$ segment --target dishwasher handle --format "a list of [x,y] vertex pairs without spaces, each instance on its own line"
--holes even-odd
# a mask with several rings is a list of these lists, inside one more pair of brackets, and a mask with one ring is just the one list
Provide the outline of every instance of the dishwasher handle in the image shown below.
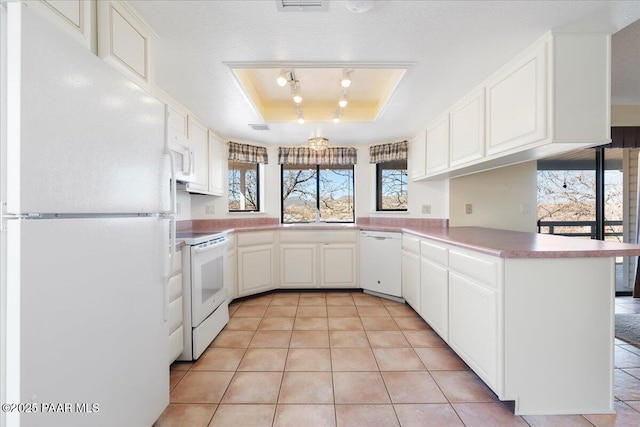
[[401,238],[401,233],[391,232],[387,232],[365,231],[361,231],[361,237],[372,238],[379,241],[399,239]]

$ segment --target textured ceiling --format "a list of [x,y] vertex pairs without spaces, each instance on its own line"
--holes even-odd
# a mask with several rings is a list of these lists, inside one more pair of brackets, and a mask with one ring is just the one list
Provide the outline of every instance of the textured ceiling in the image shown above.
[[[595,31],[613,34],[640,18],[640,1],[420,1],[378,0],[370,12],[354,13],[347,10],[345,1],[330,0],[327,12],[278,12],[274,0],[242,1],[177,1],[129,0],[131,4],[158,34],[156,49],[156,83],[193,112],[224,138],[274,144],[303,144],[308,137],[319,134],[338,144],[354,144],[408,139],[423,131],[427,123],[547,31]],[[269,131],[254,131],[247,124],[261,122],[261,117],[252,106],[226,63],[231,62],[386,62],[415,63],[404,76],[380,117],[374,123],[271,123]],[[613,103],[640,103],[638,65],[626,66],[626,54],[639,46],[638,29],[623,34],[625,40],[618,44],[614,35]]]

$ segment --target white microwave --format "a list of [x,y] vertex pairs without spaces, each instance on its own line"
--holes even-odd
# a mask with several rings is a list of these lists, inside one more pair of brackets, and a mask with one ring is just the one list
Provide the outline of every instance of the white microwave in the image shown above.
[[194,160],[193,151],[189,145],[188,141],[183,135],[175,134],[169,137],[169,145],[170,153],[173,158],[173,165],[175,169],[175,177],[177,181],[184,182],[190,182],[194,180]]

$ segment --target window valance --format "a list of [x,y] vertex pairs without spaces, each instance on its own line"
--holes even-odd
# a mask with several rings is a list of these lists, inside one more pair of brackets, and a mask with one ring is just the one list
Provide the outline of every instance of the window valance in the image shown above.
[[244,163],[257,163],[268,164],[268,157],[266,148],[247,144],[242,144],[230,141],[229,144],[229,153],[228,160]]
[[408,150],[408,146],[407,141],[401,141],[403,142],[390,143],[372,146],[370,148],[370,163],[381,163],[400,160],[407,160]]
[[309,165],[353,165],[357,163],[357,152],[356,148],[350,147],[330,147],[323,150],[315,150],[305,147],[280,147],[278,154],[278,164]]

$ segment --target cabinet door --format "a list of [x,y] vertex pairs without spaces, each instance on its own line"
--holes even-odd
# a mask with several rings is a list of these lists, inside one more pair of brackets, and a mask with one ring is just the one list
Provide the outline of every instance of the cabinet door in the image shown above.
[[234,249],[233,251],[229,251],[225,254],[224,265],[224,275],[223,280],[224,286],[227,291],[227,301],[230,301],[237,297],[238,292],[237,289],[237,257]]
[[527,52],[506,69],[498,73],[492,79],[487,82],[486,104],[487,124],[487,154],[491,155],[534,142],[546,138],[546,116],[547,106],[546,91],[547,87],[546,80],[547,65],[546,52],[547,43],[541,43],[535,50]]
[[342,243],[332,243],[330,244],[322,244],[320,247],[320,275],[321,287],[325,287],[329,288],[336,287],[356,287],[357,279],[356,275],[357,259],[357,255],[356,244]]
[[274,285],[274,247],[271,243],[267,245],[262,245],[242,247],[238,248],[238,292],[239,296],[245,296],[272,289]]
[[409,145],[409,158],[411,162],[411,179],[414,180],[424,178],[426,174],[426,139],[424,133],[416,138],[412,139]]
[[209,193],[220,196],[223,194],[224,172],[226,170],[223,149],[223,144],[217,136],[213,132],[209,131],[209,185],[208,183]]
[[150,90],[152,79],[152,57],[153,39],[151,32],[132,9],[122,2],[112,1],[97,1],[98,33],[98,53],[100,57],[114,66],[146,90]]
[[208,129],[201,123],[189,115],[189,139],[193,150],[194,160],[194,181],[188,184],[190,188],[207,192],[209,184],[209,178],[208,174],[209,170],[208,163],[209,158],[208,149]]
[[420,255],[403,250],[402,253],[402,295],[405,300],[416,312],[420,313]]
[[498,348],[497,291],[478,284],[450,271],[449,278],[449,344],[491,388],[496,389],[497,382]]
[[426,174],[429,175],[449,168],[449,115],[445,114],[428,125],[426,133]]
[[87,0],[48,0],[44,1],[32,1],[27,4],[43,16],[52,21],[65,32],[84,45],[93,53],[97,54],[97,45],[95,11],[95,3]]
[[441,337],[448,342],[448,313],[449,309],[448,282],[448,271],[446,267],[439,265],[424,257],[421,257],[420,272],[420,292],[421,300],[420,307],[421,309],[420,314]]
[[307,288],[313,288],[317,286],[317,267],[318,261],[317,257],[316,244],[284,244],[280,243],[280,273],[282,287]]
[[485,89],[483,87],[472,92],[453,107],[450,112],[450,166],[455,166],[463,164],[470,161],[482,158],[485,153]]
[[171,136],[177,136],[181,138],[181,140],[185,140],[188,135],[188,112],[174,105],[168,103],[168,129]]

